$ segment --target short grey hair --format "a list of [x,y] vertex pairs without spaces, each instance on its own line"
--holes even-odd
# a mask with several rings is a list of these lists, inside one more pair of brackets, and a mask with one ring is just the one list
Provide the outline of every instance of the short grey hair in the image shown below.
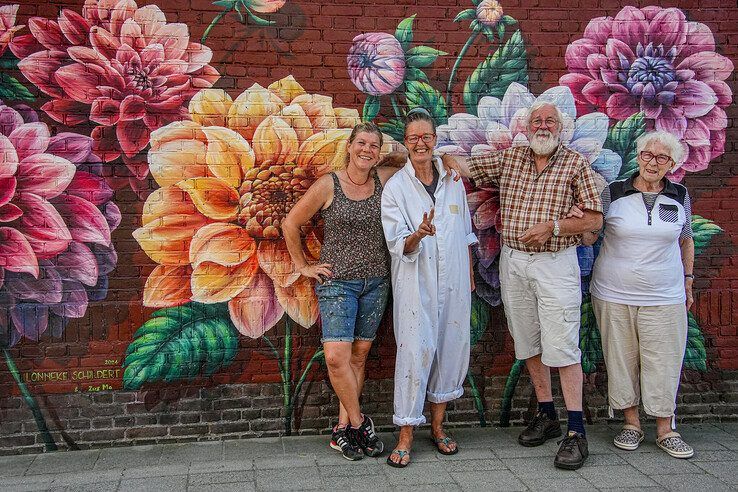
[[675,168],[676,168],[682,165],[684,157],[684,149],[679,139],[669,132],[663,131],[651,131],[638,138],[636,142],[637,152],[640,153],[649,143],[656,142],[661,144],[669,149],[669,155],[675,163]]
[[533,113],[544,107],[549,106],[553,107],[556,113],[559,124],[559,130],[563,129],[564,119],[563,114],[559,108],[553,102],[545,101],[539,101],[533,103],[528,109],[525,119],[525,124],[526,128],[530,126],[530,118]]

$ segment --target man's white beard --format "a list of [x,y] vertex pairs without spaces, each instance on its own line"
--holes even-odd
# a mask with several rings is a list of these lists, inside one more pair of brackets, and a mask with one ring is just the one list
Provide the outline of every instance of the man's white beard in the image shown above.
[[[530,146],[534,153],[538,155],[549,155],[553,153],[560,143],[560,137],[556,136],[552,133],[544,130],[539,130],[532,138],[530,141]],[[539,135],[548,135],[548,138],[540,138]]]

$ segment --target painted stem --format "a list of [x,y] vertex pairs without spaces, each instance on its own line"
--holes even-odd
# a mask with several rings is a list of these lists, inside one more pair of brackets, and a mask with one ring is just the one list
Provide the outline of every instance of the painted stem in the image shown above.
[[468,371],[467,376],[467,380],[471,387],[472,394],[474,398],[476,407],[479,417],[481,427],[486,427],[487,423],[485,418],[483,401],[474,380],[472,373]]
[[288,408],[286,413],[289,417],[291,422],[293,416],[294,410],[303,384],[313,364],[324,356],[323,348],[319,348],[315,352],[306,366],[296,385]]
[[226,15],[234,9],[235,3],[231,7],[225,10],[218,14],[208,26],[204,32],[200,40],[202,44],[204,44],[209,35],[210,32],[215,25]]
[[3,352],[6,363],[25,401],[32,413],[36,422],[38,429],[41,434],[43,440],[47,451],[57,451],[58,449],[48,427],[44,417],[35,399],[23,381],[17,367],[11,357],[7,349],[3,347]]
[[292,396],[291,395],[291,382],[292,346],[292,328],[290,318],[287,316],[285,320],[285,343],[282,372],[283,376],[283,392],[285,415],[285,433],[287,436],[291,435],[292,414],[291,405]]
[[451,72],[447,87],[446,99],[447,113],[451,115],[452,95],[452,88],[461,62],[466,53],[473,44],[477,37],[479,36],[480,32],[475,30],[466,42],[459,53]]
[[499,425],[502,427],[509,427],[510,414],[513,396],[523,368],[525,365],[525,361],[516,359],[510,370],[507,380],[505,384],[501,406]]
[[391,94],[390,97],[393,108],[398,119],[402,120],[403,118],[402,114],[399,107],[396,96],[393,94]]
[[269,346],[277,361],[281,379],[284,383],[284,373],[282,361],[278,351],[270,339],[265,335],[263,335],[262,338]]

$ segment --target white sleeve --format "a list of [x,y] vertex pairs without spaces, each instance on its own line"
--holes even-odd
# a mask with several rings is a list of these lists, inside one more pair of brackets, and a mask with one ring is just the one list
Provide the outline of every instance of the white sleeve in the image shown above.
[[466,243],[470,246],[478,243],[478,239],[473,231],[472,226],[471,216],[464,186],[463,187],[463,183],[461,187],[461,191],[463,206],[463,216],[464,224],[466,235]]
[[406,215],[397,202],[391,186],[385,186],[382,194],[381,203],[381,212],[383,228],[387,245],[391,256],[406,262],[412,262],[416,260],[420,253],[423,246],[421,241],[415,251],[405,254],[404,249],[405,239],[413,233],[406,219]]

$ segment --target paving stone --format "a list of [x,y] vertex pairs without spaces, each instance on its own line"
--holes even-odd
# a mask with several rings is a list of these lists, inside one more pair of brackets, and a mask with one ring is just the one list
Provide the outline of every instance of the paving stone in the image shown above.
[[500,459],[496,458],[476,459],[454,460],[439,460],[447,471],[451,472],[480,471],[506,469],[505,464]]
[[55,474],[53,482],[55,486],[69,486],[89,484],[104,482],[119,481],[122,477],[122,470],[118,469],[113,470],[107,470],[63,473]]
[[738,485],[738,467],[735,462],[696,462],[695,465],[701,468],[711,475],[730,485]]
[[325,483],[321,478],[320,473],[317,467],[307,468],[288,468],[276,470],[256,470],[256,486],[259,491],[278,490],[298,490],[321,489],[327,489],[330,483]]
[[281,438],[260,438],[256,439],[232,440],[224,441],[224,460],[235,460],[262,457],[263,456],[284,455],[284,449]]
[[551,461],[553,461],[559,447],[553,439],[544,444],[536,447],[526,447],[518,444],[517,441],[513,444],[501,446],[494,446],[491,448],[495,455],[501,459],[508,458],[541,457],[550,457]]
[[[340,479],[340,485],[331,479],[324,479],[324,485],[326,490],[336,490],[358,492],[366,492],[369,490],[372,492],[395,492],[397,489],[388,483],[385,476],[380,474],[380,475],[373,477],[371,481],[368,481],[368,477],[364,476],[346,477]],[[438,489],[438,485],[428,485],[434,487],[436,492],[443,492]],[[444,489],[449,486],[452,484],[444,484]],[[403,487],[403,492],[410,487]]]
[[172,464],[189,463],[207,461],[222,461],[224,453],[222,442],[200,442],[196,443],[176,444],[169,444],[161,446],[162,450],[161,456],[159,460],[159,465]]
[[51,488],[53,484],[53,476],[46,474],[44,475],[22,476],[9,477],[0,479],[0,491],[25,491],[46,490]]
[[397,487],[403,487],[413,485],[438,484],[453,483],[454,481],[449,473],[437,462],[412,462],[407,468],[396,468],[389,466],[383,467],[383,471],[390,485]]
[[189,474],[198,473],[221,472],[254,470],[253,459],[249,459],[247,460],[235,460],[216,462],[199,462],[191,463],[189,467]]
[[119,482],[119,490],[123,492],[152,491],[158,492],[177,491],[186,490],[188,477],[185,475],[179,475],[177,476],[157,477],[135,478],[125,478]]
[[100,451],[100,455],[94,465],[94,469],[99,470],[142,467],[158,464],[164,447],[160,446],[147,445],[145,446],[137,446],[122,448],[107,448]]
[[701,474],[702,470],[694,464],[685,459],[677,459],[670,456],[664,452],[659,453],[633,455],[624,455],[623,458],[632,466],[647,475],[680,474],[685,474],[690,473]]
[[589,467],[585,466],[580,469],[577,472],[596,487],[603,489],[613,488],[617,487],[624,488],[637,487],[635,488],[654,486],[658,485],[636,469],[630,466],[611,466],[605,465],[601,466]]
[[0,477],[7,477],[19,475],[23,475],[37,456],[33,455],[20,455],[18,456],[4,456],[0,457]]
[[243,482],[241,483],[211,484],[207,485],[189,486],[187,489],[188,492],[253,492],[257,490],[254,482]]
[[476,491],[483,490],[527,491],[526,485],[511,472],[508,470],[490,470],[492,471],[451,473],[451,475],[455,482],[464,490]]
[[122,470],[122,476],[126,479],[131,479],[149,477],[164,477],[182,475],[187,475],[189,472],[189,466],[186,464],[181,464],[177,465],[164,465],[133,467]]
[[63,451],[51,452],[38,455],[29,468],[32,469],[32,474],[54,474],[58,473],[89,470],[93,468],[99,458],[101,450],[84,450],[82,451]]
[[663,486],[670,491],[681,491],[690,492],[696,490],[708,490],[711,492],[719,492],[735,490],[735,488],[731,487],[714,476],[702,474],[695,475],[689,474],[675,474],[673,475],[652,475],[651,478],[656,482]]
[[376,460],[363,459],[356,462],[351,462],[344,460],[345,464],[339,465],[318,466],[322,477],[328,481],[332,479],[354,476],[369,476],[382,474],[382,466],[388,466],[384,464],[380,465]]
[[316,459],[312,456],[282,456],[270,457],[268,456],[254,459],[254,465],[257,470],[264,470],[289,468],[316,467]]
[[254,472],[251,470],[244,470],[240,471],[219,472],[205,473],[190,473],[188,483],[191,486],[199,486],[211,484],[242,483],[254,481]]
[[727,450],[708,450],[696,452],[694,456],[688,460],[691,462],[698,462],[731,461],[738,462],[738,452]]
[[566,478],[557,478],[542,480],[540,478],[523,476],[519,479],[532,491],[543,491],[547,492],[554,491],[565,491],[569,492],[580,491],[584,491],[591,492],[594,488],[592,484],[582,477],[579,476]]
[[592,466],[603,466],[624,465],[629,464],[619,455],[614,453],[610,454],[591,454],[591,452],[586,461],[585,466],[589,467]]
[[311,455],[316,456],[325,453],[336,453],[337,451],[331,449],[329,445],[330,439],[330,435],[320,435],[318,436],[303,436],[283,438],[282,442],[285,452],[290,455]]
[[112,492],[117,490],[119,483],[118,479],[114,481],[107,481],[92,483],[72,485],[60,488],[54,488],[55,491],[74,492]]
[[567,470],[562,470],[555,467],[552,460],[542,459],[539,457],[530,457],[526,458],[510,458],[502,459],[502,461],[509,470],[519,477],[539,478],[546,479],[552,478],[563,479],[571,477],[571,472]]

